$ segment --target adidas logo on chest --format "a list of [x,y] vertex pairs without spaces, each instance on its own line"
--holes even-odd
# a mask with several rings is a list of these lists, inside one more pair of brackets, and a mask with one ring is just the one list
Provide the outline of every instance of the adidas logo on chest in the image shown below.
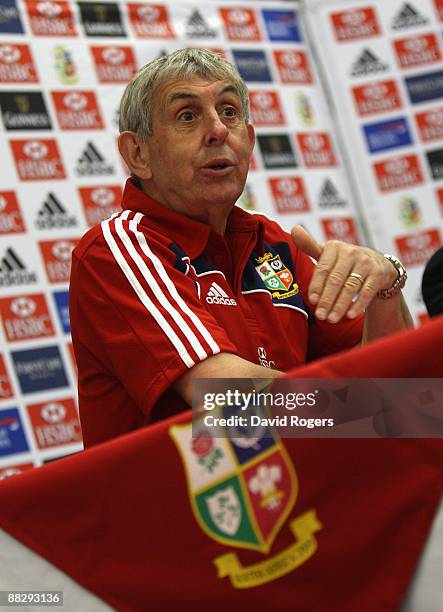
[[210,304],[217,304],[229,306],[235,306],[238,304],[234,299],[230,298],[227,294],[217,283],[213,282],[210,287],[206,295],[206,301]]

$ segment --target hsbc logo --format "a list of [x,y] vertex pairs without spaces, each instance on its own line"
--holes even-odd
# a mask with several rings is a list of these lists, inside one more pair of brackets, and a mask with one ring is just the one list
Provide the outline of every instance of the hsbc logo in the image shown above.
[[401,68],[407,68],[420,65],[432,63],[440,61],[442,57],[437,38],[433,33],[424,35],[407,38],[394,41],[394,46],[398,61]]
[[53,336],[55,333],[44,294],[33,294],[32,296],[25,295],[14,298],[0,298],[0,313],[7,341],[20,341]]
[[301,177],[289,176],[291,177],[273,178],[268,179],[271,187],[274,202],[279,213],[306,212],[310,210],[310,207],[303,181]]
[[235,9],[219,8],[225,26],[228,40],[249,41],[257,41],[261,39],[260,33],[256,21],[254,13],[252,9]]
[[74,18],[67,1],[45,1],[25,0],[27,7],[31,28],[34,35],[53,36],[76,36],[77,34],[74,22]]
[[121,49],[114,47],[107,47],[102,52],[102,57],[105,62],[112,65],[117,66],[123,63],[125,59],[125,52]]
[[56,141],[52,139],[42,139],[40,140],[11,140],[10,145],[12,149],[16,164],[18,174],[21,180],[29,180],[62,179],[66,178],[65,172]]
[[256,93],[251,96],[254,104],[260,109],[264,110],[269,108],[273,106],[273,96],[263,91],[262,92]]
[[38,82],[38,77],[33,62],[30,49],[27,45],[0,44],[0,82],[33,83]]
[[435,140],[439,140],[443,138],[443,108],[423,112],[416,115],[416,120],[421,139],[424,142],[429,142]]
[[306,147],[312,151],[319,151],[323,148],[324,144],[324,140],[322,136],[312,134],[305,137],[304,142],[306,146]]
[[48,279],[50,283],[69,282],[71,262],[71,256],[72,252],[79,239],[70,239],[72,240],[48,241],[40,241],[39,244],[45,266]]
[[397,249],[402,261],[408,266],[421,265],[425,264],[436,250],[441,246],[442,242],[441,235],[438,229],[431,229],[419,234],[413,234],[397,237],[395,241]]
[[7,64],[12,64],[18,62],[22,56],[21,52],[17,47],[10,45],[4,45],[0,47],[0,61],[1,61]]
[[35,313],[37,306],[35,301],[28,297],[19,297],[11,302],[10,307],[11,312],[17,316],[21,318],[30,317]]
[[380,191],[384,192],[407,187],[422,183],[424,179],[421,170],[418,159],[415,155],[379,162],[374,165],[377,181]]
[[60,423],[66,416],[66,410],[64,406],[59,403],[53,402],[43,406],[40,412],[40,414],[43,420],[50,424]]
[[72,243],[65,241],[59,241],[53,245],[51,250],[53,255],[59,260],[65,262],[70,260],[72,251],[74,247]]
[[137,9],[137,14],[140,19],[149,22],[154,22],[158,20],[160,15],[160,12],[158,8],[154,6],[143,6]]
[[44,16],[49,18],[53,18],[59,16],[62,11],[61,7],[55,2],[39,2],[36,6],[37,11]]
[[99,187],[80,187],[79,190],[88,226],[92,226],[111,216],[120,209],[119,203],[121,199],[122,194],[120,186],[103,186]]
[[232,10],[228,12],[228,18],[231,23],[238,25],[245,25],[249,23],[250,21],[250,14],[246,11],[239,9],[235,10]]
[[278,181],[276,185],[278,190],[281,194],[289,196],[295,194],[298,190],[298,186],[296,181],[289,178],[287,178]]
[[365,13],[361,11],[353,11],[355,12],[350,12],[342,14],[341,18],[341,22],[345,25],[355,27],[361,25],[365,20]]
[[371,85],[364,88],[364,93],[366,97],[378,100],[382,98],[387,93],[388,89],[388,87],[384,84],[377,84],[375,85]]
[[250,92],[250,106],[252,121],[256,126],[285,125],[285,120],[278,95],[276,91],[259,90],[261,91]]
[[104,124],[100,112],[94,91],[56,91],[51,93],[53,98],[59,124],[61,129],[71,130],[82,129],[104,129]]
[[77,412],[73,400],[70,398],[50,402],[28,405],[27,407],[35,438],[38,448],[42,449],[49,448],[81,441],[81,430]]
[[44,142],[38,141],[28,141],[23,147],[23,151],[24,155],[30,159],[35,160],[41,160],[47,157],[48,152],[48,148]]
[[132,3],[128,5],[129,7],[129,16],[131,24],[135,32],[136,36],[140,37],[155,38],[175,38],[175,34],[170,24],[166,5],[149,4],[141,5]]
[[281,61],[286,67],[294,69],[299,67],[302,63],[302,57],[299,53],[293,52],[285,52],[280,55]]
[[88,102],[86,96],[81,93],[77,92],[71,92],[63,96],[63,101],[64,105],[74,111],[81,111],[87,106]]
[[337,40],[341,42],[344,41],[370,37],[375,36],[381,33],[375,10],[371,7],[356,10],[351,10],[332,14],[331,17]]
[[415,52],[416,53],[421,52],[429,46],[428,41],[424,38],[417,38],[413,39],[410,39],[406,41],[405,41],[404,45],[403,45],[405,49],[411,52]]
[[110,189],[102,188],[96,188],[91,193],[91,200],[97,205],[102,207],[109,206],[113,204],[115,200],[115,195]]

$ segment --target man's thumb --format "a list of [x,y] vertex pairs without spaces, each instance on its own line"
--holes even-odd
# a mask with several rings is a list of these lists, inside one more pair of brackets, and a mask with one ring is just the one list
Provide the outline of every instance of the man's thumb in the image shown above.
[[317,260],[319,259],[324,247],[324,244],[318,242],[309,234],[307,230],[300,225],[297,225],[292,228],[291,233],[293,241],[297,248],[298,248],[311,257]]

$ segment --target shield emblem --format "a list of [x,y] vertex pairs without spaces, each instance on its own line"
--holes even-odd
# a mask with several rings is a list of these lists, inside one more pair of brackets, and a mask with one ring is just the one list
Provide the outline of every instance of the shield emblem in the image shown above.
[[[282,261],[279,254],[275,255],[271,253],[266,253],[263,257],[256,260],[259,265],[254,266],[257,272],[264,284],[266,288],[272,292],[277,292],[281,291],[286,292],[290,291],[293,284],[293,276],[292,274]],[[278,293],[278,297],[284,297]]]
[[[295,504],[298,488],[296,472],[282,441],[275,432],[271,432],[268,427],[261,427],[253,438],[242,437],[242,432],[234,432],[233,437],[212,437],[201,426],[201,433],[193,438],[192,423],[171,426],[169,432],[179,451],[185,470],[190,503],[195,517],[201,528],[209,537],[225,545],[255,550],[268,553],[275,538]],[[197,428],[194,421],[194,433]]]

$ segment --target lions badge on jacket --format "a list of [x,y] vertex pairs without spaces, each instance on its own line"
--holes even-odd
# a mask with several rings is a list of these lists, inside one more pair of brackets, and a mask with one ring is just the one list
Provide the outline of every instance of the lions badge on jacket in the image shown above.
[[[241,437],[229,438],[211,437],[204,429],[196,436],[196,422],[194,426],[190,423],[172,426],[169,431],[179,451],[185,470],[191,507],[196,520],[201,528],[209,537],[230,548],[251,549],[267,556],[250,566],[243,566],[235,551],[231,550],[213,559],[220,579],[228,576],[234,588],[250,588],[276,579],[294,570],[309,559],[317,551],[317,541],[313,534],[322,527],[316,517],[315,510],[310,510],[288,521],[298,495],[298,480],[293,464],[280,438],[267,428],[261,430],[260,437],[250,438]],[[294,537],[294,542],[288,547],[273,555],[269,554],[279,530],[289,527]]]
[[282,261],[279,254],[274,255],[269,252],[256,259],[255,269],[266,287],[272,293],[272,297],[280,299],[286,299],[298,294],[299,290],[298,286],[295,282],[292,274]]

